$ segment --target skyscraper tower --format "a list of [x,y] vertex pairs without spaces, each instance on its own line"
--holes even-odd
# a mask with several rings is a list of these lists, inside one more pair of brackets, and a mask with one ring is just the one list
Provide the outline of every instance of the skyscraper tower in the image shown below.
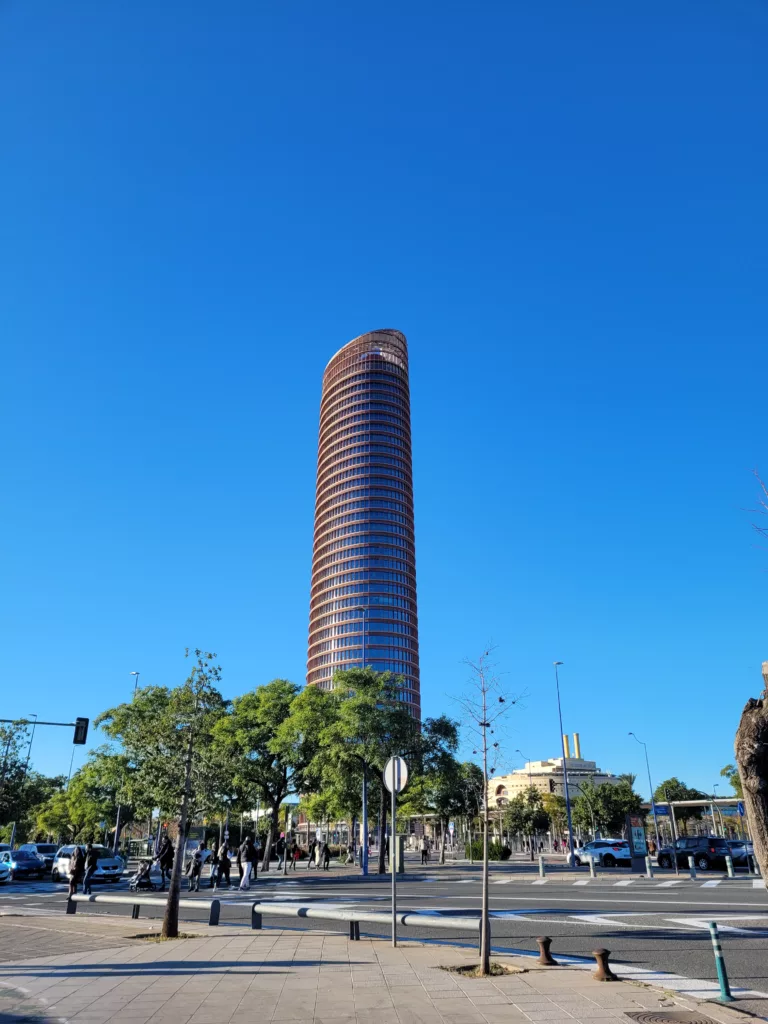
[[406,338],[401,332],[387,329],[364,334],[349,342],[334,355],[324,371],[321,399],[310,609],[307,682],[330,690],[334,672],[364,665],[404,677],[399,695],[416,718],[420,718],[420,697],[408,358]]

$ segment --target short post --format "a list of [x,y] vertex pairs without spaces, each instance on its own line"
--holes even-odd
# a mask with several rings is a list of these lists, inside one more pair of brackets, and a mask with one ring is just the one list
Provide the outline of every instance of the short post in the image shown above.
[[760,868],[755,856],[750,854],[749,859],[752,869],[752,873],[759,877],[761,876]]
[[688,857],[689,870],[691,879],[696,879],[697,875],[693,855]]
[[652,863],[651,858],[648,854],[645,859],[647,878],[653,878],[654,876],[653,866]]
[[355,920],[349,920],[349,939],[353,941],[360,941],[360,932],[359,921]]
[[590,857],[589,862],[590,878],[597,878],[594,858]]
[[538,963],[545,966],[558,966],[557,961],[553,959],[550,952],[550,948],[552,940],[549,936],[541,936],[536,939],[539,949],[539,954]]
[[251,910],[251,928],[255,930],[259,930],[263,928],[262,919],[262,914],[256,909],[259,904],[253,903]]
[[542,879],[546,877],[546,873],[544,860],[544,856],[540,854],[539,859],[539,875]]
[[211,902],[208,926],[216,926],[219,924],[220,908],[220,901],[214,898]]
[[720,1001],[727,1002],[734,1001],[730,989],[716,922],[710,922],[709,927],[715,958],[718,978],[720,989]]
[[726,862],[727,874],[730,879],[735,877],[733,862],[731,855],[726,855],[725,860]]
[[131,918],[135,920],[139,918],[140,908],[140,904],[133,904],[132,909]]
[[66,914],[76,914],[77,909],[77,905],[75,901],[70,897],[67,899],[66,910]]
[[593,950],[592,955],[595,957],[597,969],[592,976],[596,981],[616,981],[620,979],[612,972],[609,963],[610,951],[603,948]]

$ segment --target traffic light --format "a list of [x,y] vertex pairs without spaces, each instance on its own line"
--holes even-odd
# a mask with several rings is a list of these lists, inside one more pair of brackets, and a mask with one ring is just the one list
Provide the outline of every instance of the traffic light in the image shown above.
[[73,743],[78,745],[82,745],[86,744],[89,722],[89,718],[78,717],[76,718]]
[[554,794],[556,791],[556,784],[554,779],[550,779],[549,782],[549,789],[550,793]]

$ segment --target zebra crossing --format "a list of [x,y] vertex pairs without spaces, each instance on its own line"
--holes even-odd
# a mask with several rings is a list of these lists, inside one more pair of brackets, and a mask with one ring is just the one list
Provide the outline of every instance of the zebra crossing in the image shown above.
[[684,878],[661,881],[645,878],[622,879],[614,882],[610,877],[573,880],[553,877],[551,878],[538,878],[534,880],[517,878],[494,880],[491,885],[508,885],[527,884],[539,886],[550,884],[554,885],[584,887],[604,887],[623,888],[631,886],[666,889],[677,888],[715,888],[722,885],[729,889],[754,889],[758,890],[767,888],[764,879],[751,877],[736,879],[721,878],[704,880]]

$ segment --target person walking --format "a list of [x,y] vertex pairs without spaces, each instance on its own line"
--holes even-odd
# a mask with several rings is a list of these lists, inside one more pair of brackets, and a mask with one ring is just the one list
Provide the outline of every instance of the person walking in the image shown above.
[[78,886],[84,877],[85,869],[85,859],[82,847],[76,845],[70,858],[69,871],[69,896],[74,896],[77,892]]
[[281,832],[276,844],[276,851],[278,859],[277,871],[281,870],[283,866],[283,861],[286,854],[286,842],[285,833]]
[[317,841],[314,837],[310,842],[308,848],[307,870],[310,870],[315,855],[315,851],[317,846]]
[[91,895],[91,881],[98,865],[98,855],[96,850],[94,850],[92,843],[88,842],[86,846],[84,865],[83,894]]
[[218,878],[219,866],[218,848],[214,841],[211,852],[211,856],[209,862],[211,866],[210,871],[209,888],[214,889],[216,886]]
[[166,879],[167,874],[169,882],[172,870],[174,858],[174,851],[173,846],[167,834],[162,840],[158,851],[157,860],[161,873],[161,891],[165,891]]
[[421,857],[421,864],[423,865],[428,864],[429,860],[429,847],[426,836],[422,836],[420,843]]
[[290,854],[291,861],[289,870],[295,871],[299,857],[300,851],[298,842],[295,840],[291,843]]
[[322,857],[322,869],[328,871],[331,857],[330,847],[327,842],[323,844]]
[[243,873],[240,884],[240,889],[246,892],[250,887],[250,876],[253,871],[255,881],[257,876],[257,860],[258,854],[253,842],[252,836],[248,835],[238,851],[243,868]]
[[206,849],[206,844],[202,841],[193,852],[190,860],[187,866],[187,870],[189,882],[189,892],[194,891],[199,892],[200,886],[200,878],[202,870],[203,860],[203,854]]
[[230,861],[228,843],[225,841],[221,843],[218,852],[218,874],[216,884],[218,888],[230,888]]
[[244,871],[243,862],[241,854],[242,843],[240,846],[236,847],[236,865],[238,870],[239,876],[239,884],[242,884],[242,882]]

